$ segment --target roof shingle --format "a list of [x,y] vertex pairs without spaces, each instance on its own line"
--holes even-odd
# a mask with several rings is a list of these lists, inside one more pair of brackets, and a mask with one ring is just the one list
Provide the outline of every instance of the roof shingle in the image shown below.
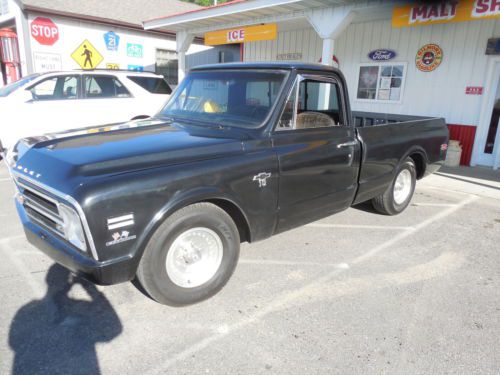
[[154,18],[160,15],[167,15],[174,14],[200,8],[202,8],[197,5],[176,0],[144,0],[142,1],[132,0],[35,0],[22,0],[23,6],[27,9],[42,9],[59,13],[67,13],[117,21],[142,26],[142,21]]

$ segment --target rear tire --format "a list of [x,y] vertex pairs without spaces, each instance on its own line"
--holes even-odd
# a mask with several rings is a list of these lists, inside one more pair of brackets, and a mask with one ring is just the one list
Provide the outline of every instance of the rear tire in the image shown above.
[[181,306],[199,302],[212,296],[222,289],[233,273],[239,257],[240,241],[238,229],[229,215],[219,207],[210,203],[197,203],[181,209],[170,216],[156,230],[148,243],[138,268],[137,276],[138,280],[147,293],[155,300],[160,303],[173,306]]
[[414,162],[411,158],[407,158],[399,168],[393,181],[386,191],[381,195],[372,199],[372,205],[378,212],[387,215],[396,215],[404,211],[411,201],[416,185],[416,170]]

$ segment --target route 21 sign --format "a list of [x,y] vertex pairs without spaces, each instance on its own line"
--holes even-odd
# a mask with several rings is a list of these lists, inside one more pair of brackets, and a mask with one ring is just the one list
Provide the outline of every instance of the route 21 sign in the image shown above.
[[109,31],[103,35],[105,43],[107,50],[113,51],[117,51],[118,49],[120,38],[115,32],[111,31]]
[[368,55],[369,58],[374,61],[387,61],[393,59],[397,55],[395,51],[388,49],[378,49],[370,52]]

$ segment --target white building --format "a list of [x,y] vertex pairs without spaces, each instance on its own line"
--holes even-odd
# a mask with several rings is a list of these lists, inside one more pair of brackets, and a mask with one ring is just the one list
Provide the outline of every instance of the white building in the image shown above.
[[[459,0],[436,2],[405,3],[400,1],[367,0],[359,1],[324,0],[238,0],[227,4],[176,15],[161,17],[143,23],[146,30],[169,30],[177,33],[177,51],[181,57],[189,47],[193,38],[215,39],[226,38],[225,43],[243,43],[243,61],[287,60],[333,64],[337,61],[348,82],[351,102],[353,110],[444,117],[449,125],[451,139],[459,139],[463,149],[461,163],[500,167],[500,139],[498,123],[500,108],[500,43],[492,38],[500,38],[500,0]],[[251,25],[268,25],[267,34],[259,40]],[[182,75],[185,68],[180,57],[180,70]],[[277,33],[273,34],[273,27],[277,27]]]
[[[149,0],[144,2],[128,0],[87,0],[83,1],[71,0],[0,0],[0,29],[8,28],[16,32],[19,48],[19,62],[22,76],[37,72],[86,68],[112,68],[144,70],[163,73],[171,85],[177,85],[177,59],[175,34],[161,31],[145,31],[142,27],[142,21],[160,14],[172,14],[200,8],[196,5],[175,0]],[[207,49],[199,38],[190,47],[188,53],[198,53]],[[92,53],[90,60],[85,63],[85,49]],[[0,79],[0,86],[8,80]],[[218,62],[209,59],[203,62]]]

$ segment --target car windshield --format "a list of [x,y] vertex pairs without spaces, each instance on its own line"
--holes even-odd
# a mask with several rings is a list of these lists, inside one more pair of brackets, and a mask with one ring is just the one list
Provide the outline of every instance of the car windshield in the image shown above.
[[0,97],[5,97],[9,95],[16,90],[21,87],[38,77],[41,74],[34,74],[27,76],[16,81],[1,88],[0,89]]
[[287,74],[284,70],[272,72],[253,70],[227,70],[215,71],[202,71],[190,73],[183,81],[160,114],[161,116],[165,116],[190,120],[217,125],[251,128],[257,127],[265,120],[275,103],[281,90]]

